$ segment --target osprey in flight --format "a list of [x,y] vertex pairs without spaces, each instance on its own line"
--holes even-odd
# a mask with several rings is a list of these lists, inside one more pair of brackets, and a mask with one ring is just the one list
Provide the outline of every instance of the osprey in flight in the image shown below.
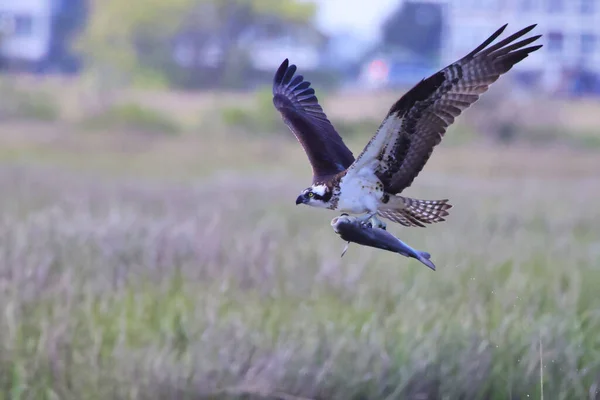
[[538,39],[540,35],[514,42],[537,26],[532,25],[488,47],[505,29],[505,24],[468,55],[420,82],[400,98],[391,108],[376,133],[356,160],[323,111],[309,82],[295,74],[297,68],[286,59],[276,72],[273,85],[274,105],[305,151],[312,166],[313,174],[312,185],[301,192],[295,203],[356,214],[366,213],[360,221],[372,220],[373,226],[386,227],[376,215],[407,226],[416,226],[443,221],[451,206],[447,200],[419,200],[398,195],[410,185],[429,159],[435,146],[439,144],[448,126],[503,74],[542,46],[538,45],[526,47]]

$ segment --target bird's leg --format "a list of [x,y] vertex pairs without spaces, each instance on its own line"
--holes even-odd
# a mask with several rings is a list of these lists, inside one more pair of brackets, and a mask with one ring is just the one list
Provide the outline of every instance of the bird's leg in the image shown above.
[[386,230],[387,225],[382,221],[378,218],[376,213],[368,213],[358,217],[357,216],[357,221],[361,223],[364,226],[371,225],[368,227],[376,227],[381,229]]
[[372,227],[376,227],[381,229],[386,230],[387,224],[382,221],[378,218],[376,214],[373,214],[369,220],[370,222]]
[[372,225],[372,218],[377,214],[375,213],[367,213],[361,216],[357,217],[356,216],[356,221],[360,223],[362,226],[367,225],[367,223],[371,223]]

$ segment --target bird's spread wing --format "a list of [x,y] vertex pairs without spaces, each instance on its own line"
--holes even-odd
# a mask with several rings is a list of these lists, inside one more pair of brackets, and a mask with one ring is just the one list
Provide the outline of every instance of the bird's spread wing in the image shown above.
[[273,104],[281,114],[284,121],[294,134],[305,150],[313,169],[313,181],[318,181],[328,176],[334,175],[347,169],[354,161],[354,156],[345,144],[328,119],[318,102],[314,89],[310,87],[310,82],[304,80],[302,75],[294,75],[296,71],[296,65],[289,65],[287,58],[280,66],[275,75],[273,85]]
[[420,82],[405,94],[393,105],[378,131],[365,148],[348,172],[366,167],[372,168],[384,184],[386,192],[397,194],[410,185],[429,159],[435,146],[439,144],[447,128],[461,112],[471,106],[488,87],[516,64],[541,47],[541,45],[526,47],[542,35],[535,36],[514,42],[537,26],[532,25],[512,35],[492,46],[488,47],[505,29],[505,24],[479,46],[463,58]]

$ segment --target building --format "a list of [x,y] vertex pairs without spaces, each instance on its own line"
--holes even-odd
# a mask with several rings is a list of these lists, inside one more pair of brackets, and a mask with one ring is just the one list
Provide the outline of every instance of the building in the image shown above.
[[527,83],[539,85],[548,91],[557,93],[591,91],[600,90],[600,85],[593,81],[599,81],[600,71],[600,0],[405,0],[412,3],[437,3],[443,6],[445,18],[442,51],[442,60],[447,64],[464,56],[502,25],[508,23],[507,33],[511,33],[530,24],[538,24],[534,32],[545,35],[540,41],[545,47],[535,53],[535,57],[531,57],[519,64],[518,70],[511,75]]
[[43,71],[56,70],[63,72],[73,72],[78,69],[78,61],[76,56],[71,52],[70,43],[75,34],[83,25],[86,13],[86,5],[84,0],[0,0],[0,49],[1,65],[2,69]]

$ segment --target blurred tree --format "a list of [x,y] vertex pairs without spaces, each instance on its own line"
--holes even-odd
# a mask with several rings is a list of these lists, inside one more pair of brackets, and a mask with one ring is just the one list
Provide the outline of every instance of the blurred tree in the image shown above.
[[171,0],[167,2],[160,0],[128,0],[127,2],[119,0],[90,0],[91,10],[89,21],[79,44],[91,65],[102,69],[107,68],[127,74],[135,73],[138,66],[134,38],[143,31],[157,37],[167,37],[175,32],[183,17],[197,0]]
[[[113,73],[117,72],[127,77],[144,78],[166,81],[177,74],[170,74],[169,69],[174,68],[176,41],[184,36],[191,44],[192,60],[207,56],[212,47],[218,53],[213,68],[217,74],[211,79],[221,81],[231,75],[236,75],[244,65],[243,49],[238,46],[241,38],[252,28],[278,21],[281,28],[286,24],[310,26],[315,10],[314,3],[292,0],[119,0],[91,0],[92,6],[89,23],[80,44],[92,66],[107,68]],[[190,58],[189,53],[182,58]]]
[[81,33],[84,29],[88,13],[87,6],[87,0],[63,0],[53,2],[54,10],[53,9],[54,16],[52,19],[52,34],[50,38],[48,53],[43,61],[35,67],[40,72],[51,69],[57,69],[64,73],[77,73],[80,67],[80,61],[78,55],[72,52],[72,43]]
[[422,56],[428,58],[435,60],[439,57],[441,48],[441,38],[443,26],[443,14],[441,5],[435,3],[415,1],[413,2],[403,2],[401,6],[387,19],[382,28],[382,39],[385,45],[398,46],[404,48]]

